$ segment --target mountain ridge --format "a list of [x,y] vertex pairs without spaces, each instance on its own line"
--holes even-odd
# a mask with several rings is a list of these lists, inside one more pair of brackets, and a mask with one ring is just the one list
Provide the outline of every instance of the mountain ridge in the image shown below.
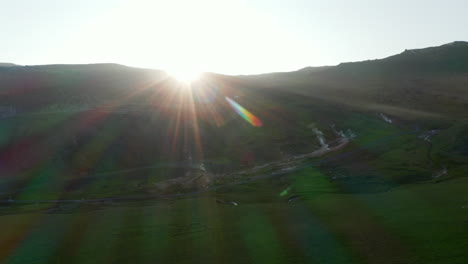
[[[254,74],[229,75],[218,73],[213,73],[219,75],[249,77],[250,76],[259,76],[271,74],[282,74],[298,72],[309,73],[313,73],[349,65],[353,65],[362,63],[366,64],[378,62],[383,62],[391,60],[406,60],[410,56],[416,55],[417,56],[442,56],[447,55],[454,56],[458,54],[452,50],[458,50],[463,49],[462,54],[464,59],[468,57],[468,41],[455,41],[437,46],[433,46],[424,48],[408,49],[398,54],[391,55],[383,58],[370,60],[365,60],[349,62],[342,62],[333,66],[306,66],[301,69],[283,72],[270,72]],[[128,66],[117,63],[87,63],[83,64],[55,64],[33,65],[25,65],[25,67],[45,67],[49,68],[54,67],[91,67],[95,68],[110,67],[123,67],[148,70],[165,71],[161,69],[145,68]],[[13,63],[0,63],[0,66],[6,67],[21,66]]]
[[9,67],[20,66],[12,63],[0,62],[0,67]]

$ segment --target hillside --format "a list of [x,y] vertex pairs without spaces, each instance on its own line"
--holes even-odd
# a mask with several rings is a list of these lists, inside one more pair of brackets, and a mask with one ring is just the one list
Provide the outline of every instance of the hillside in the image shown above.
[[444,46],[408,51],[383,59],[320,67],[307,67],[297,71],[246,76],[231,76],[207,73],[189,88],[161,71],[128,67],[116,64],[58,65],[0,67],[0,224],[7,227],[0,240],[0,263],[62,263],[66,259],[74,263],[234,263],[432,263],[462,263],[466,262],[468,155],[468,42],[455,42]]
[[[86,190],[87,182],[102,175],[121,172],[120,176],[135,181],[135,186],[108,193],[100,190],[99,196],[116,195],[138,191],[157,193],[160,187],[157,182],[178,177],[181,181],[201,177],[205,183],[201,187],[194,183],[185,188],[207,188],[218,182],[230,181],[236,171],[247,170],[241,178],[250,177],[276,169],[265,165],[274,162],[277,171],[293,160],[294,168],[315,160],[305,154],[339,145],[344,138],[350,142],[337,149],[317,156],[338,155],[360,148],[379,140],[402,134],[393,144],[406,144],[404,149],[394,145],[363,151],[333,166],[351,172],[363,169],[357,163],[373,164],[357,189],[379,190],[398,184],[432,179],[436,171],[449,166],[453,177],[461,176],[467,160],[465,138],[467,126],[468,93],[466,89],[468,82],[468,43],[456,42],[444,46],[408,51],[380,60],[341,64],[335,67],[306,68],[293,72],[246,76],[228,76],[208,74],[194,84],[190,93],[184,91],[176,81],[160,71],[127,67],[115,64],[77,65],[55,65],[0,68],[0,87],[3,134],[0,141],[3,179],[2,192],[9,196],[14,189],[18,192],[39,173],[48,182],[53,177],[78,193],[68,192],[71,198]],[[262,120],[263,127],[253,127],[238,116],[225,99],[231,97]],[[431,144],[418,138],[428,131],[435,131]],[[177,181],[170,184],[162,184],[164,191],[171,189],[165,185],[178,185]],[[397,175],[393,173],[398,166],[404,168]],[[50,170],[59,170],[56,175],[47,175]],[[259,166],[265,166],[263,170],[251,170]]]
[[382,111],[407,118],[411,116],[416,117],[442,115],[449,116],[466,117],[468,112],[459,110],[467,107],[466,88],[468,81],[468,42],[454,42],[443,46],[416,50],[407,50],[400,54],[379,60],[345,63],[332,67],[328,67],[323,70],[310,72],[301,70],[289,73],[282,73],[248,77],[243,78],[252,86],[280,90],[285,90],[289,92],[350,105],[365,110]]
[[4,63],[0,62],[0,67],[13,67],[18,65],[11,63]]

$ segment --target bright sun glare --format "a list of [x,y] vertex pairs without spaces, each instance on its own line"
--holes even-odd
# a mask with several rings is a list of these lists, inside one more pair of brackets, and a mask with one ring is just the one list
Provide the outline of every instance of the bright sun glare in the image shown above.
[[167,74],[181,82],[188,83],[196,80],[200,78],[201,74],[201,72],[195,70],[189,69],[184,69],[181,68],[177,69],[172,69],[166,70],[166,72]]

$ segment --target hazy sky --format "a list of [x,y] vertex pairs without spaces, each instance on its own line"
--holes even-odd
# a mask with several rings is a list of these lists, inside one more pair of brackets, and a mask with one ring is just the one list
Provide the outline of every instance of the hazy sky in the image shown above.
[[163,69],[183,68],[231,74],[244,74],[294,70],[307,66],[333,65],[342,62],[380,58],[402,52],[406,48],[419,48],[438,45],[457,40],[468,40],[468,0],[340,0],[280,0],[232,0],[228,1],[214,0],[187,1],[113,0],[0,0],[0,61],[28,65],[43,64],[113,62],[133,66]]

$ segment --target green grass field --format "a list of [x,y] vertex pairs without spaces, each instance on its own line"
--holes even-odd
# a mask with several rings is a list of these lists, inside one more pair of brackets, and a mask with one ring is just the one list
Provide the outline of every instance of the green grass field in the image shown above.
[[[289,203],[280,194],[284,187],[269,180],[254,182],[255,190],[239,192],[236,188],[229,191],[210,192],[191,197],[172,200],[120,203],[104,206],[70,208],[48,213],[34,210],[42,205],[27,205],[31,212],[14,213],[0,216],[0,224],[4,227],[0,241],[0,262],[5,263],[461,263],[466,263],[468,204],[466,193],[467,177],[438,183],[422,183],[402,186],[387,192],[367,194],[345,194],[336,192],[338,187],[315,169],[309,168],[295,175],[289,190],[291,194],[302,194],[302,199]],[[215,203],[216,197],[239,202],[238,206]]]

